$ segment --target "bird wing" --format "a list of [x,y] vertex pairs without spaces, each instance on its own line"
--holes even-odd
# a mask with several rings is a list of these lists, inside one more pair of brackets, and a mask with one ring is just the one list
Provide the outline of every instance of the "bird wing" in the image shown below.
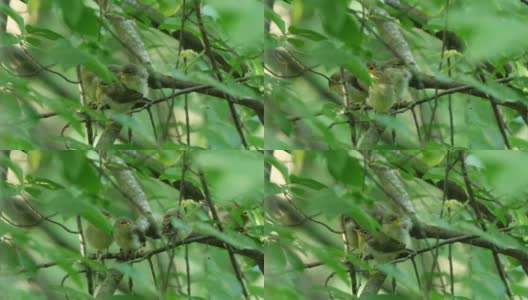
[[406,245],[401,242],[391,238],[383,233],[378,232],[373,235],[366,241],[370,247],[377,251],[382,252],[389,253],[401,251],[406,249]]
[[133,226],[131,229],[131,234],[133,235],[137,235],[140,243],[143,246],[145,246],[146,238],[144,234],[140,229],[138,226]]
[[128,103],[135,102],[140,99],[144,96],[139,92],[132,89],[128,89],[122,84],[118,82],[114,82],[106,87],[104,91],[112,100],[118,103]]

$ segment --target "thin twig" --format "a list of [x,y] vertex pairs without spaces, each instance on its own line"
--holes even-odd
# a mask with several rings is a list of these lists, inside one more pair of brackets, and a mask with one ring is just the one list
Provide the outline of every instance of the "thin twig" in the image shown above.
[[[468,196],[470,203],[474,203],[476,202],[472,186],[469,177],[465,163],[464,152],[460,150],[459,155],[460,164],[462,171],[462,173]],[[506,290],[506,293],[511,300],[513,298],[506,276],[497,251],[497,248],[494,244],[491,250],[492,250],[492,254],[497,270]],[[488,231],[482,218],[482,216],[478,206],[472,205],[477,217],[477,221],[484,232]]]
[[[77,226],[78,230],[78,236],[80,248],[80,253],[82,257],[86,257],[87,255],[85,238],[84,233],[82,227],[81,216],[78,214],[76,217]],[[85,264],[86,273],[87,281],[87,287],[89,295],[93,295],[94,290],[93,285],[92,271],[90,267],[89,266]]]
[[[200,30],[202,37],[206,53],[210,60],[212,68],[219,82],[223,82],[223,78],[216,65],[216,61],[210,46],[208,36],[202,21],[201,10],[200,6],[202,1],[195,0],[195,12],[198,22],[198,26]],[[228,102],[229,109],[235,125],[237,131],[240,137],[242,143],[245,149],[248,149],[248,145],[245,138],[240,120],[237,112],[230,95],[226,94],[225,93],[226,99],[230,100]]]
[[[223,233],[223,226],[218,215],[215,207],[213,204],[207,183],[204,174],[200,171],[198,175],[203,188],[205,199],[209,206],[210,211],[213,218],[219,231]],[[249,300],[249,296],[244,283],[242,274],[240,268],[236,259],[231,245],[225,243],[225,244],[231,264],[234,270],[236,277],[239,282],[241,286],[243,295],[246,300]],[[198,3],[198,1],[194,3]]]

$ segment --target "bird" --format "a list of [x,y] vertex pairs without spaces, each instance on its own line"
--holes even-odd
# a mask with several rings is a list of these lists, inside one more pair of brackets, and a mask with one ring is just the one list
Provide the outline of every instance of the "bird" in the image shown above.
[[113,242],[113,234],[111,231],[109,232],[100,229],[88,221],[85,233],[86,238],[88,245],[94,248],[99,252],[103,250],[108,249]]
[[329,89],[344,97],[345,93],[348,92],[348,99],[350,103],[360,104],[364,103],[368,96],[368,87],[366,83],[359,80],[355,75],[348,71],[343,70],[344,80],[342,77],[342,73],[339,71],[331,75],[330,79],[328,83]]
[[411,244],[410,231],[412,226],[412,222],[407,216],[395,214],[391,212],[383,216],[381,227],[380,231],[372,232],[368,232],[364,237],[365,253],[372,256],[377,263],[386,263],[392,261],[402,254],[408,252],[412,252],[409,248]]
[[[139,100],[143,99],[144,95],[148,89],[140,86],[140,90],[135,89],[136,77],[139,77],[135,72],[131,72],[128,66],[132,64],[128,64],[124,66],[114,65],[109,65],[108,68],[118,79],[112,82],[108,82],[101,80],[97,80],[95,92],[96,103],[103,105],[108,105],[114,113],[127,113],[132,109]],[[126,85],[127,83],[131,88]]]
[[[107,231],[99,228],[88,221],[85,232],[85,237],[88,245],[96,249],[97,253],[96,254],[96,259],[104,265],[104,261],[102,258],[103,251],[106,250],[108,253],[108,248],[111,246],[114,240],[113,233],[111,229]],[[98,271],[96,274],[96,280],[99,280],[101,274]],[[110,214],[103,212],[104,215],[108,218],[110,218]]]
[[96,87],[97,79],[96,75],[88,69],[83,67],[80,71],[81,79],[83,87],[83,89],[85,97],[85,102],[88,106],[89,105],[95,104],[96,101],[95,92]]
[[370,75],[373,81],[368,90],[368,97],[366,100],[367,104],[376,112],[381,113],[385,113],[389,112],[393,105],[397,102],[402,101],[407,91],[411,77],[411,72],[407,69],[403,63],[396,59],[392,59],[382,62],[372,62],[368,64]]
[[247,225],[249,221],[249,217],[248,210],[244,209],[238,204],[234,202],[227,207],[217,207],[217,212],[220,222],[224,228],[232,229],[239,232],[247,232]]
[[348,251],[353,251],[354,249],[358,249],[358,236],[357,229],[358,231],[358,226],[354,220],[349,216],[345,214],[341,214],[341,224],[343,232],[343,241],[347,243],[346,244],[345,250]]
[[138,65],[129,63],[122,66],[118,75],[119,80],[127,89],[136,91],[145,97],[147,97],[148,91],[148,74],[145,68]]
[[137,250],[145,245],[146,239],[144,234],[136,224],[130,219],[126,217],[119,217],[115,222],[113,228],[113,233],[114,239],[118,246],[120,247],[123,254],[123,258],[126,258],[132,254]]
[[171,208],[167,210],[162,219],[162,234],[167,238],[169,242],[175,242],[183,240],[191,234],[192,230],[189,228],[185,228],[185,226],[180,226],[186,224],[180,224],[183,222],[182,218],[181,213],[184,209],[176,208]]
[[147,97],[148,91],[148,74],[145,68],[135,64],[128,63],[124,65],[112,64],[107,66],[108,70],[114,74],[116,80],[109,82],[97,77],[93,72],[86,68],[81,68],[81,77],[85,94],[87,99],[87,103],[92,104],[98,109],[107,104],[114,113],[127,113],[133,108],[138,101]]

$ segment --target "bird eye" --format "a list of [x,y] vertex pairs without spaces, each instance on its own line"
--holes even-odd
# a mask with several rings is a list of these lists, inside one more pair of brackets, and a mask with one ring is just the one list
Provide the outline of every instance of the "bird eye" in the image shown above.
[[128,74],[132,74],[136,73],[136,70],[134,66],[128,65],[123,68],[123,72]]

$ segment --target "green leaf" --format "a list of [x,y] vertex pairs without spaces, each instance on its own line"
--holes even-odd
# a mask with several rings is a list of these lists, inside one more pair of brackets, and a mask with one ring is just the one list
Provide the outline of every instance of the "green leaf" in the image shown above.
[[284,192],[284,188],[282,188],[276,184],[268,182],[266,182],[265,185],[265,196],[268,197],[273,195],[280,194]]
[[85,60],[83,64],[91,71],[104,81],[111,82],[116,79],[114,74],[108,70],[107,66],[100,61],[99,59],[94,56],[90,56],[87,60]]
[[59,39],[54,41],[52,45],[47,49],[46,48],[47,58],[50,60],[58,63],[63,66],[67,68],[79,64],[83,62],[87,59],[87,54],[82,50],[73,45],[71,41],[67,39]]
[[290,26],[288,29],[289,33],[315,41],[320,41],[325,40],[328,38],[327,37],[315,31],[294,26]]
[[59,0],[55,1],[59,5],[62,10],[63,18],[65,22],[70,28],[74,29],[76,24],[78,23],[81,18],[82,15],[83,5],[82,1]]
[[181,18],[179,17],[167,17],[169,18],[165,18],[161,24],[159,26],[160,29],[171,30],[177,30],[181,28]]
[[64,38],[62,35],[54,31],[45,28],[35,27],[31,25],[28,24],[26,27],[28,33],[34,35],[42,37],[51,40],[55,40]]
[[265,17],[271,21],[273,21],[279,29],[284,36],[286,34],[285,23],[283,19],[274,11],[267,6],[265,6]]
[[5,32],[0,32],[0,46],[7,46],[16,44],[20,42],[20,39],[17,37],[9,33]]
[[269,163],[278,170],[281,174],[284,180],[284,181],[288,183],[290,181],[289,176],[289,172],[287,167],[283,165],[280,161],[278,161],[276,157],[268,154],[267,152],[265,156],[265,160],[268,164]]
[[463,4],[452,9],[449,14],[449,26],[467,41],[467,49],[465,55],[471,62],[476,62],[496,57],[511,55],[515,55],[523,53],[528,45],[528,26],[526,26],[526,15],[509,3],[498,7],[493,1],[468,1]]
[[298,48],[302,48],[305,44],[305,42],[303,40],[295,38],[288,38],[287,41],[294,46]]
[[346,151],[337,150],[335,151],[326,151],[322,153],[325,157],[328,170],[335,180],[340,183],[347,185],[357,186],[361,186],[364,176],[362,167],[359,163],[355,158],[350,157]]
[[262,49],[264,38],[263,26],[264,20],[264,7],[262,3],[258,1],[219,0],[210,0],[208,2],[212,9],[216,10],[219,16],[215,25],[220,27],[230,39],[232,46],[239,46]]
[[324,184],[316,180],[310,178],[297,176],[295,175],[291,175],[290,178],[291,183],[294,184],[302,185],[309,188],[316,190],[320,190],[328,187]]
[[0,155],[0,165],[3,165],[8,167],[15,175],[20,183],[20,184],[24,184],[25,180],[24,181],[24,176],[23,169],[21,168],[8,157],[3,155]]
[[15,11],[8,5],[2,4],[0,6],[0,11],[2,12],[13,19],[17,24],[18,25],[21,32],[24,33],[25,31],[24,19]]

